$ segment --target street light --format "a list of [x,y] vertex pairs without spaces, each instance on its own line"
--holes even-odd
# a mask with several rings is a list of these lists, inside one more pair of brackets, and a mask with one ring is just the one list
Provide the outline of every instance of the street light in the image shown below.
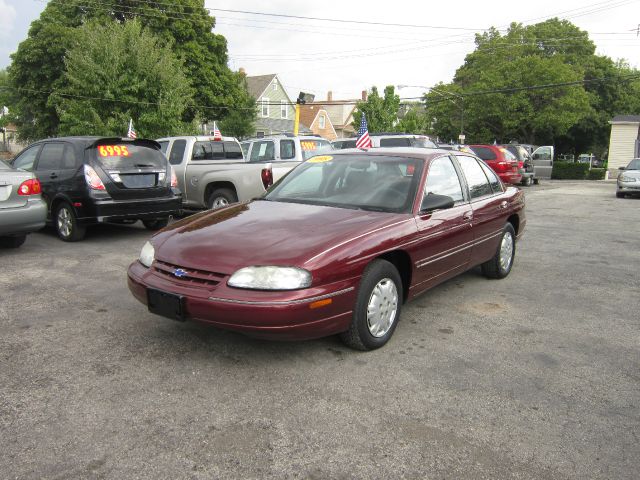
[[418,85],[401,85],[403,84],[395,86],[399,90],[405,88],[419,88],[427,90],[433,92],[450,101],[456,106],[456,102],[450,97],[456,98],[460,102],[459,104],[461,115],[461,119],[459,139],[460,143],[464,143],[465,138],[464,131],[464,99],[463,95],[451,92],[444,92],[440,91],[434,87],[430,87]]

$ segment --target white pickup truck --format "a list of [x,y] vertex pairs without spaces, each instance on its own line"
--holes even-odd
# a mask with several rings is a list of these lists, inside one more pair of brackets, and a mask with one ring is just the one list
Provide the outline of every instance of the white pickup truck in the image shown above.
[[220,208],[231,203],[247,201],[262,195],[273,181],[271,165],[250,163],[245,160],[239,143],[234,137],[222,137],[221,141],[208,136],[181,136],[157,139],[177,176],[179,188],[183,194],[183,206],[187,209]]

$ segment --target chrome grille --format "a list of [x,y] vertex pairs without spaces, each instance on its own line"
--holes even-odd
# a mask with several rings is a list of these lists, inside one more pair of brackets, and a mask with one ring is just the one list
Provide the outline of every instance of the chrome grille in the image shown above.
[[[225,274],[190,268],[186,268],[161,261],[156,259],[151,268],[158,274],[173,281],[188,284],[211,287],[215,287],[221,283],[226,276]],[[178,277],[175,273],[177,271],[182,271],[183,275]]]

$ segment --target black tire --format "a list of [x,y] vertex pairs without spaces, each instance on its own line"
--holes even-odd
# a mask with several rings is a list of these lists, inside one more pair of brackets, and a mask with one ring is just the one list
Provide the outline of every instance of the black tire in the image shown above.
[[[386,260],[377,259],[370,263],[365,270],[359,285],[352,321],[348,331],[339,335],[344,343],[352,348],[364,351],[372,350],[381,347],[386,344],[393,334],[400,318],[403,295],[401,278],[395,266]],[[368,311],[370,303],[375,302],[374,295],[375,291],[378,291],[377,299],[389,313],[389,308],[395,308],[395,313],[391,312],[391,317],[376,337],[372,331],[376,327],[371,325],[368,319]],[[392,296],[395,287],[395,306]]]
[[619,198],[625,198],[625,194],[622,192],[616,192],[616,197]]
[[540,184],[540,180],[538,178],[534,178],[533,181],[534,185],[538,185]]
[[72,207],[66,203],[61,203],[56,208],[53,220],[56,231],[60,239],[64,241],[71,242],[79,241],[84,238],[86,231],[86,227],[78,224],[76,215]]
[[207,205],[209,209],[215,209],[222,208],[230,204],[235,203],[238,201],[236,194],[232,190],[225,188],[218,188],[214,189],[207,200]]
[[533,180],[532,177],[528,176],[522,180],[521,185],[524,186],[528,187],[532,185],[533,184]]
[[26,238],[26,234],[24,235],[8,236],[4,237],[0,237],[0,247],[7,248],[17,248],[21,246],[25,242]]
[[160,218],[151,220],[141,220],[145,228],[151,231],[156,231],[161,229],[167,226],[169,222],[169,218],[168,217],[164,218]]
[[[516,250],[515,235],[515,231],[511,223],[507,223],[504,227],[496,253],[492,259],[486,262],[481,265],[482,272],[486,277],[494,279],[501,279],[506,277],[510,272],[512,268]],[[503,241],[505,241],[505,237],[510,238],[511,242],[510,255],[509,261],[503,261],[503,254],[507,252],[503,248]]]

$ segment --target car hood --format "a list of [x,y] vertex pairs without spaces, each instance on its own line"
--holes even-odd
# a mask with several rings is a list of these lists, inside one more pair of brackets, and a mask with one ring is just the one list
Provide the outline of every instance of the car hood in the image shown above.
[[348,244],[350,240],[372,231],[408,220],[412,217],[407,214],[384,213],[332,207],[268,201],[254,201],[247,204],[239,204],[215,211],[204,212],[178,222],[159,233],[153,240],[156,250],[156,256],[159,260],[183,267],[230,274],[242,267],[254,265],[272,265],[297,266],[311,268],[312,264],[339,245]]
[[619,176],[624,176],[633,178],[637,179],[640,178],[640,170],[624,170],[620,172]]

